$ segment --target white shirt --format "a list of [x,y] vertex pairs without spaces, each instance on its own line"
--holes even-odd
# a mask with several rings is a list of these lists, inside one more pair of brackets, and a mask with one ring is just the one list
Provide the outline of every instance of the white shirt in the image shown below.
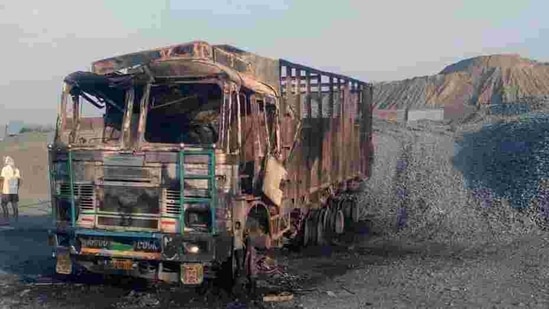
[[11,166],[4,166],[2,169],[0,177],[4,178],[2,192],[4,194],[18,194],[18,181],[20,178],[20,174],[19,169],[10,167]]

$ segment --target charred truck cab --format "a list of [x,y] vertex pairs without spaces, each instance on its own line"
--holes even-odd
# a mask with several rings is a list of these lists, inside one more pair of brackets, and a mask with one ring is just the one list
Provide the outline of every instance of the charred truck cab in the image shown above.
[[[122,274],[188,285],[200,285],[207,279],[222,275],[230,279],[241,277],[251,279],[261,272],[257,256],[261,249],[283,245],[283,239],[301,239],[304,243],[317,242],[318,234],[310,231],[330,230],[329,222],[340,226],[345,215],[355,213],[358,207],[352,198],[337,199],[333,192],[348,193],[352,185],[368,177],[371,161],[371,85],[342,76],[323,72],[281,60],[271,60],[225,45],[210,45],[204,42],[192,42],[96,61],[89,72],[75,72],[65,77],[59,110],[55,140],[49,147],[51,196],[55,228],[50,235],[59,274],[71,274],[80,266],[92,272]],[[310,108],[315,100],[319,106]]]

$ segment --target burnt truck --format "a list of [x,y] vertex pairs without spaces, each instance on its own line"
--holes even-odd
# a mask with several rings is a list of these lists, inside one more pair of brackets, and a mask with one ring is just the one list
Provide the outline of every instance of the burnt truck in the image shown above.
[[372,134],[372,85],[362,81],[283,60],[270,59],[227,45],[212,45],[206,42],[198,41],[103,59],[92,63],[90,72],[77,71],[65,77],[60,101],[54,142],[48,146],[52,211],[55,227],[49,233],[57,273],[68,275],[79,269],[106,274],[121,274],[186,285],[196,286],[222,275],[228,280],[245,277],[250,282],[263,271],[259,264],[262,250],[284,246],[290,242],[303,246],[322,243],[331,236],[343,233],[346,223],[359,220],[360,207],[355,194],[369,175],[373,157]]

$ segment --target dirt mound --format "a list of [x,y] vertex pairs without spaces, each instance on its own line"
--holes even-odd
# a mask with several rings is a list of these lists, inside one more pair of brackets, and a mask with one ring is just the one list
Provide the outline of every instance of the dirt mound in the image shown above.
[[392,107],[397,108],[453,107],[452,112],[459,113],[463,110],[463,106],[499,105],[503,104],[526,105],[528,110],[539,108],[540,104],[544,106],[549,105],[549,64],[526,59],[516,55],[492,55],[466,59],[446,67],[437,75],[420,77],[399,81],[378,83],[374,85],[374,104],[377,108],[384,109]]

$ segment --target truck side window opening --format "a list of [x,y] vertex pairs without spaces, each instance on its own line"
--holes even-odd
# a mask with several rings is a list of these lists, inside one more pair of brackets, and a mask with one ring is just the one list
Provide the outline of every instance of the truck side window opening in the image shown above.
[[253,111],[256,121],[257,126],[255,134],[260,141],[258,145],[260,149],[259,150],[260,156],[264,156],[266,150],[267,130],[265,119],[263,101],[263,97],[256,96],[255,103],[253,107]]
[[274,151],[276,144],[276,120],[277,122],[276,115],[276,106],[270,102],[269,103],[271,104],[266,104],[265,106],[265,110],[267,122],[267,126],[271,148],[270,151]]
[[218,139],[218,131],[217,126],[222,98],[222,92],[218,85],[212,84],[166,84],[152,86],[145,130],[145,141],[153,143],[174,143],[197,144],[215,144]]
[[124,76],[112,77],[101,76],[90,72],[76,72],[69,75],[65,78],[66,85],[63,104],[65,104],[63,109],[65,121],[64,130],[72,132],[70,139],[70,143],[83,144],[95,144],[108,143],[120,141],[125,103],[126,89],[131,89],[131,82],[129,78]]
[[[257,120],[260,125],[260,129],[258,133],[261,137],[264,142],[268,140],[269,144],[262,146],[262,152],[266,150],[268,152],[273,152],[276,141],[275,123],[277,119],[276,118],[276,106],[272,103],[274,103],[272,98],[258,97],[260,98],[256,98],[256,102]],[[269,149],[266,147],[269,146]]]
[[[238,94],[236,91],[231,94],[232,98],[232,109],[230,113],[230,138],[229,142],[230,142],[230,153],[242,152],[244,150],[238,148],[238,119],[240,116],[241,126],[241,133],[242,135],[244,117],[242,116],[245,111],[246,107],[246,103],[244,99],[243,101],[243,96]],[[240,100],[240,113],[238,113],[238,101],[236,100]],[[243,138],[240,139],[243,141]]]
[[254,173],[254,161],[255,157],[254,146],[254,141],[257,137],[254,127],[254,115],[251,103],[252,93],[245,89],[239,94],[240,98],[241,131],[242,147],[240,155],[241,160],[239,168],[239,173],[241,177],[239,186],[242,194],[252,194],[252,177]]
[[141,111],[141,106],[140,104],[142,100],[146,85],[140,85],[142,86],[135,87],[135,91],[134,96],[132,112],[130,115],[130,133],[129,131],[130,136],[129,140],[131,144],[137,141],[138,137],[139,123]]

